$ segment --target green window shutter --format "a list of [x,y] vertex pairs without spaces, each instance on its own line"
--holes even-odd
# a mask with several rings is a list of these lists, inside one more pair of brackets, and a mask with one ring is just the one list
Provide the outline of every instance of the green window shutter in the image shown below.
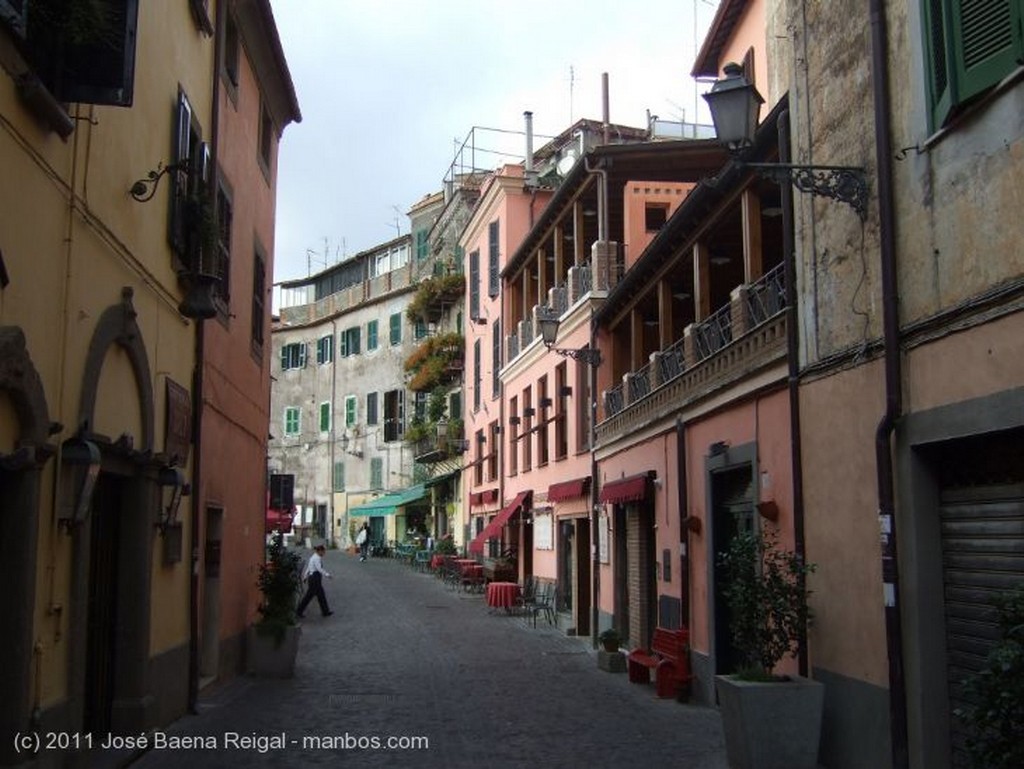
[[335,462],[333,470],[333,491],[345,491],[345,466],[343,462]]
[[955,72],[958,85],[958,101],[966,101],[992,85],[997,83],[1014,69],[1021,58],[1021,3],[1017,0],[974,0],[970,2],[951,2],[955,35]]
[[339,334],[339,356],[342,358],[347,357],[349,354],[347,334],[344,331]]
[[480,255],[478,249],[470,253],[469,273],[470,303],[469,315],[471,319],[475,320],[480,317]]
[[359,354],[361,350],[361,327],[356,327],[350,330],[352,338],[350,345],[350,354]]
[[285,409],[284,428],[285,435],[291,436],[300,434],[300,412],[298,408],[290,407]]
[[417,261],[421,261],[427,258],[429,254],[428,231],[426,230],[419,230],[416,234],[416,257]]
[[390,316],[390,345],[397,345],[401,343],[401,313],[395,313]]
[[500,268],[499,264],[500,254],[500,239],[499,235],[500,231],[500,219],[489,224],[488,295],[493,298],[498,296],[500,284]]
[[378,345],[378,320],[373,320],[368,322],[367,327],[367,349],[368,351],[377,349]]
[[383,458],[375,457],[370,460],[370,489],[379,489],[383,488]]
[[947,123],[958,107],[997,83],[1024,61],[1024,4],[1017,0],[924,0],[925,49],[929,83],[929,100],[933,130]]
[[357,416],[357,401],[354,395],[346,398],[346,414],[345,418],[346,422],[346,426],[352,426],[356,424]]
[[378,425],[378,392],[369,392],[366,397],[366,421],[367,425]]
[[329,432],[331,428],[331,405],[328,401],[320,404],[320,415],[319,422],[320,432]]
[[427,335],[427,327],[423,320],[417,320],[414,325],[414,339],[419,340],[423,338]]

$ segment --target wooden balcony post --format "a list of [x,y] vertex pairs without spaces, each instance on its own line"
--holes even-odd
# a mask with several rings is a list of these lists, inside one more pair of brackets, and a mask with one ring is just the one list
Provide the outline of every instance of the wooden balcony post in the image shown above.
[[734,288],[730,294],[732,336],[734,340],[746,333],[752,326],[747,299],[749,291],[748,285],[741,285]]

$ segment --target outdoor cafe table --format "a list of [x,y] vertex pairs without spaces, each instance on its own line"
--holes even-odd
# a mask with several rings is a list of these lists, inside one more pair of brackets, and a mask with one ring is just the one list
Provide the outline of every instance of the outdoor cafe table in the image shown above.
[[443,565],[445,555],[441,554],[434,554],[431,559],[430,563],[430,567],[431,571],[436,570]]
[[517,605],[520,593],[520,586],[514,582],[492,582],[487,585],[486,599],[488,607],[495,608],[503,608],[509,611]]

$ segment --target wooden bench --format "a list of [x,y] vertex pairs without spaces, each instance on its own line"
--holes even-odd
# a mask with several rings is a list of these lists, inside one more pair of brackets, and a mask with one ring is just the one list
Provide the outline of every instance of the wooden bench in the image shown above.
[[692,679],[688,661],[688,630],[684,628],[674,630],[658,627],[655,631],[650,649],[636,648],[627,655],[628,674],[629,680],[634,683],[650,683],[650,669],[655,669],[656,692],[658,697],[664,698],[671,697],[685,691]]

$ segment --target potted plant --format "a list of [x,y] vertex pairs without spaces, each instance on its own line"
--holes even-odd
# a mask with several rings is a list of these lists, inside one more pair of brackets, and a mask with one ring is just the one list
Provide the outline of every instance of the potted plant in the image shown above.
[[955,711],[955,715],[967,729],[966,747],[973,767],[989,769],[1007,769],[1024,766],[1024,586],[1019,586],[994,600],[1001,634],[979,671],[964,682],[964,698],[969,704]]
[[605,651],[610,652],[616,652],[619,650],[622,640],[621,636],[615,628],[611,627],[599,634],[598,639],[601,643]]
[[261,602],[258,608],[260,618],[247,634],[248,669],[250,673],[273,677],[289,677],[293,675],[301,629],[297,623],[295,610],[298,593],[301,585],[299,556],[286,547],[282,533],[278,531],[273,534],[267,549],[266,561],[259,566],[257,584],[261,594]]
[[715,676],[729,763],[733,769],[815,769],[817,761],[824,692],[823,684],[800,676],[776,674],[775,668],[785,655],[795,656],[811,615],[805,578],[816,568],[792,551],[779,547],[775,526],[768,526],[759,533],[748,532],[737,535],[721,558],[724,583],[723,594],[731,613],[730,631],[733,644],[743,657],[741,668],[735,674]]

